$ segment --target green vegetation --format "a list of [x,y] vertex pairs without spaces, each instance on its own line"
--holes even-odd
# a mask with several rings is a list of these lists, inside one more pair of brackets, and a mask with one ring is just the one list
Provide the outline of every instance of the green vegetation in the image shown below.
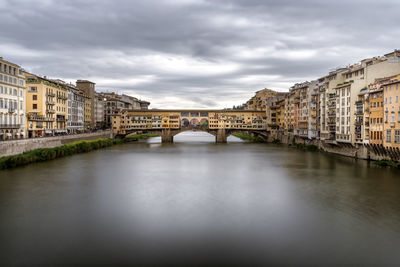
[[281,144],[281,141],[278,139],[274,139],[272,142],[272,143],[277,144]]
[[319,150],[318,146],[314,145],[303,144],[299,143],[296,143],[288,146],[293,147],[294,147],[298,149],[304,150],[305,151],[319,151]]
[[125,140],[132,140],[147,139],[152,137],[156,137],[160,136],[156,134],[152,134],[148,133],[149,134],[140,134],[130,135],[125,137]]
[[12,168],[25,165],[32,163],[41,162],[79,153],[83,153],[102,148],[111,146],[117,144],[123,143],[123,140],[119,139],[103,138],[105,139],[100,139],[84,141],[79,141],[52,148],[45,148],[32,150],[24,153],[23,154],[8,156],[0,158],[0,170],[5,169]]
[[379,166],[386,167],[390,166],[391,167],[400,168],[400,162],[387,160],[382,160],[374,162],[375,164]]
[[256,137],[244,134],[240,134],[238,133],[236,134],[232,134],[232,135],[241,139],[244,140],[255,142],[259,142],[260,143],[265,141],[260,137]]

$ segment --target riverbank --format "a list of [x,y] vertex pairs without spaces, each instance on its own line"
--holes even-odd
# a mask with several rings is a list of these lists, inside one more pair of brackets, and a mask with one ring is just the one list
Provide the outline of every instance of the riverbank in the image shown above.
[[91,133],[78,134],[59,136],[49,137],[31,138],[15,140],[3,141],[0,142],[0,157],[22,154],[22,153],[37,149],[46,148],[51,148],[61,146],[66,144],[83,140],[91,140],[107,138],[111,137],[111,130],[104,130]]
[[102,148],[108,147],[113,145],[120,144],[124,142],[122,139],[116,139],[107,138],[103,139],[91,140],[83,141],[79,141],[52,148],[44,148],[32,150],[18,155],[13,155],[0,158],[0,170],[18,167],[34,163],[46,161],[71,155],[80,153],[84,153]]
[[148,133],[146,134],[140,134],[130,135],[125,137],[124,140],[128,142],[136,141],[146,139],[153,137],[159,137],[159,135],[155,134]]
[[361,146],[353,147],[349,144],[343,144],[345,145],[337,144],[331,145],[320,140],[311,140],[293,137],[288,137],[285,135],[279,136],[275,136],[266,140],[260,137],[256,137],[246,134],[231,134],[243,140],[260,143],[270,143],[283,145],[305,151],[325,152],[331,154],[337,154],[342,156],[371,161],[377,166],[386,167],[391,167],[400,169],[400,162],[393,150],[388,152],[385,148],[379,147],[379,148],[367,146]]
[[231,135],[239,138],[242,140],[244,140],[253,142],[262,143],[266,141],[260,137],[254,136],[249,135],[240,133],[236,133]]

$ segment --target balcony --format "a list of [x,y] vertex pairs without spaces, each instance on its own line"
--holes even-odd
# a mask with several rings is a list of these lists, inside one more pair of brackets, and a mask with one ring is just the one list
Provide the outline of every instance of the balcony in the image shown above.
[[16,111],[16,109],[14,108],[9,107],[8,109],[8,113],[15,113]]
[[355,115],[362,115],[365,113],[361,110],[356,110],[355,113]]
[[336,112],[329,112],[328,115],[328,117],[336,117]]
[[58,99],[67,100],[67,97],[66,96],[58,95],[57,96]]
[[46,93],[46,96],[51,97],[55,97],[55,93]]
[[57,111],[50,109],[49,109],[45,112],[49,113],[53,113],[53,114]]
[[66,122],[66,119],[64,118],[59,117],[58,119],[57,117],[57,121],[60,122]]
[[57,104],[53,101],[46,101],[46,104],[49,105],[54,105]]
[[49,117],[47,117],[40,115],[36,115],[37,114],[33,115],[28,115],[27,118],[29,121],[54,121],[54,119]]
[[0,129],[18,129],[20,128],[20,124],[0,124]]
[[362,106],[363,105],[363,101],[356,101],[355,104],[357,106]]

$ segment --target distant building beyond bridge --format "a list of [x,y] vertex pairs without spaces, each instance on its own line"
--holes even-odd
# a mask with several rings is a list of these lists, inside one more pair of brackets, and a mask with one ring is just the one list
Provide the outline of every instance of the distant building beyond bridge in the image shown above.
[[140,131],[153,132],[161,135],[163,143],[173,142],[173,136],[181,132],[193,129],[205,131],[216,136],[216,142],[221,143],[226,142],[227,136],[236,132],[250,132],[259,135],[264,135],[266,128],[266,113],[263,111],[241,110],[149,110],[124,110],[113,115],[112,124],[112,130],[115,137],[122,137]]

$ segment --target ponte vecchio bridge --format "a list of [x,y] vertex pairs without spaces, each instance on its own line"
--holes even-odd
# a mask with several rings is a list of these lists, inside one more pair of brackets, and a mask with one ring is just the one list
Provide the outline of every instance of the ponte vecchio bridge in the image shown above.
[[114,137],[124,137],[130,134],[138,132],[149,132],[161,135],[162,143],[172,143],[174,135],[189,130],[199,130],[207,132],[215,136],[217,143],[225,143],[228,136],[234,133],[247,132],[259,136],[266,136],[266,113],[263,111],[239,110],[122,110],[112,115],[112,129]]

